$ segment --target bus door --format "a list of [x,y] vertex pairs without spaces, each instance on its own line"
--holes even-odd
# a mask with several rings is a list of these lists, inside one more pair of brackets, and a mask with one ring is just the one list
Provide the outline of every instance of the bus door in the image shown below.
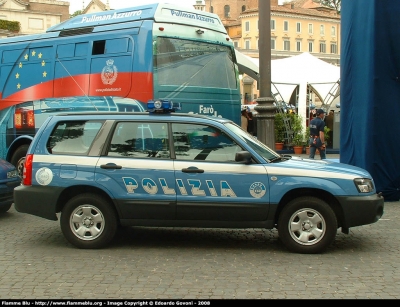
[[90,86],[89,93],[93,96],[110,96],[127,97],[131,90],[133,62],[133,45],[132,40],[128,37],[123,37],[121,38],[93,41],[92,56],[90,78]]

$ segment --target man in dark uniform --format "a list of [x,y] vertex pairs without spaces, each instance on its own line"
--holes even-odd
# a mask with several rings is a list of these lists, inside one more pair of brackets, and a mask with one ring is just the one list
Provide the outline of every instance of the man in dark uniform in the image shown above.
[[326,147],[324,137],[324,130],[325,124],[324,120],[325,116],[325,111],[322,109],[317,109],[315,118],[311,120],[309,124],[310,136],[309,142],[310,148],[310,153],[309,158],[314,159],[317,147],[319,150],[321,159],[326,159]]

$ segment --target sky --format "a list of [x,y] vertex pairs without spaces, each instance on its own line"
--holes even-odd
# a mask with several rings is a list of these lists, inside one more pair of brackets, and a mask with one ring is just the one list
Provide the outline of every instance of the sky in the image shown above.
[[[167,3],[176,4],[180,6],[184,6],[193,7],[194,4],[196,4],[196,0],[166,0],[162,1],[156,0],[108,0],[111,9],[117,9],[131,7],[144,4],[148,4],[162,2]],[[70,14],[72,14],[78,10],[82,10],[83,4],[84,2],[85,8],[89,4],[91,0],[65,0],[70,3]],[[107,3],[107,0],[100,0],[105,4]]]

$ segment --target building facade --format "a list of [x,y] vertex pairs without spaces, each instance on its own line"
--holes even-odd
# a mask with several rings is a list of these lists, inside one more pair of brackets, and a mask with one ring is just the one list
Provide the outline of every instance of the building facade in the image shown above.
[[70,18],[69,9],[70,2],[65,1],[43,0],[0,0],[0,20],[13,21],[18,21],[20,24],[20,30],[18,33],[14,33],[4,30],[0,31],[0,37],[5,37],[19,35],[37,34],[45,32],[48,28],[66,20]]
[[[300,0],[286,1],[281,5],[278,0],[270,0],[271,6],[271,21],[270,25],[271,35],[271,60],[280,59],[308,52],[314,56],[329,63],[336,65],[340,65],[340,17],[335,10],[324,7],[312,0]],[[216,13],[221,18],[236,49],[242,53],[258,60],[259,54],[259,16],[258,11],[259,5],[258,0],[205,0],[206,10]],[[248,103],[258,98],[259,92],[257,88],[257,82],[248,76],[243,75],[241,80],[242,103]]]
[[235,22],[238,21],[240,14],[245,11],[249,9],[253,9],[258,8],[258,0],[232,0],[228,1],[224,0],[204,0],[205,6],[205,11],[210,12],[217,14],[223,22],[225,26],[229,26],[231,22]]
[[[340,57],[340,17],[335,10],[320,6],[311,0],[296,0],[282,5],[278,5],[277,0],[271,0],[271,21],[270,25],[271,33],[271,59],[277,59],[300,54],[304,52],[308,52],[319,58],[332,64],[339,65]],[[233,39],[237,49],[246,54],[253,57],[258,57],[259,48],[258,8],[247,10],[239,14],[239,20],[241,20],[242,36],[238,39]]]
[[110,10],[109,1],[106,1],[106,3],[101,2],[103,1],[97,0],[91,0],[86,7],[83,7],[82,12],[82,14],[87,14]]

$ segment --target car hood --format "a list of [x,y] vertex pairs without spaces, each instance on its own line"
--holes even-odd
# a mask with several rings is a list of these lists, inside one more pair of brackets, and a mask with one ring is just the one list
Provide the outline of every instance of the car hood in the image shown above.
[[371,177],[370,173],[366,170],[359,167],[347,164],[339,163],[337,159],[328,160],[330,159],[320,160],[307,159],[299,157],[293,157],[285,162],[284,160],[285,167],[289,167],[289,168],[302,170],[306,169],[312,171],[312,170],[319,171],[330,172],[340,174],[352,175],[362,178]]

